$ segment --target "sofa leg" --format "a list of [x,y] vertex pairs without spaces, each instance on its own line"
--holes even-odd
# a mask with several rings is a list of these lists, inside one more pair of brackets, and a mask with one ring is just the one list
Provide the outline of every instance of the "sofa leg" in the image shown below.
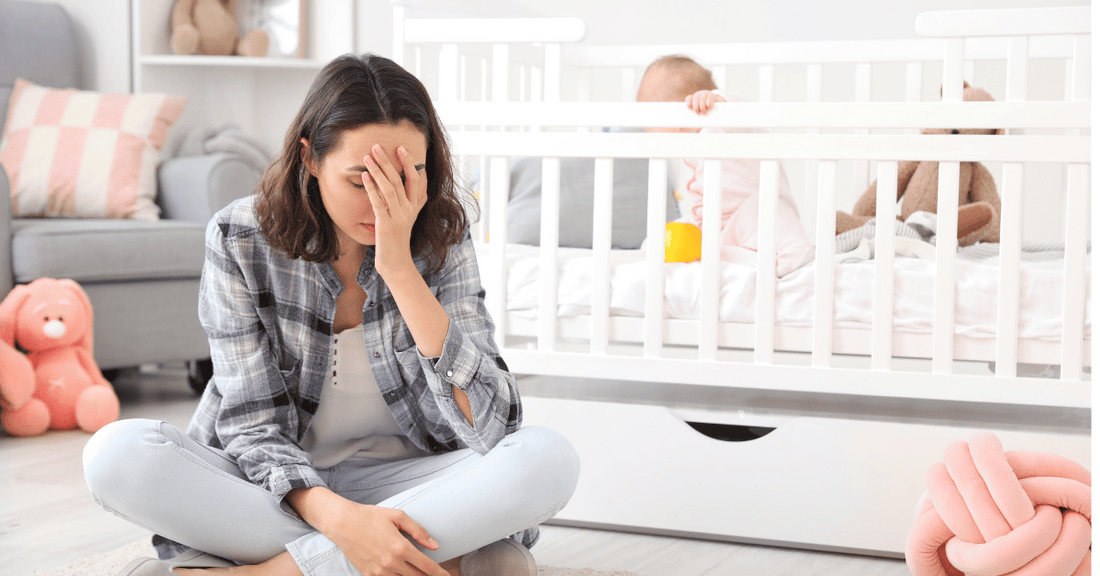
[[196,394],[201,395],[206,387],[213,374],[212,360],[209,357],[204,359],[187,361],[188,377],[189,385]]

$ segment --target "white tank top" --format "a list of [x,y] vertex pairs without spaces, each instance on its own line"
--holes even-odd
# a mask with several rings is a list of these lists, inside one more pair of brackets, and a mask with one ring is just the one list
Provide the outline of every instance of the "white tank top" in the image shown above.
[[386,462],[426,455],[414,446],[402,432],[382,396],[371,369],[367,351],[364,345],[363,326],[359,325],[334,335],[331,362],[318,409],[302,441],[302,448],[310,453],[315,468],[327,468],[348,460]]

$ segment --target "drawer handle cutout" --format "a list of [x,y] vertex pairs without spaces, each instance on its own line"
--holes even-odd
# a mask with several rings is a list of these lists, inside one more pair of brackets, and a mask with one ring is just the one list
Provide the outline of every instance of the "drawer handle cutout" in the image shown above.
[[713,439],[728,442],[745,442],[761,438],[776,429],[772,427],[750,426],[688,421],[686,423],[698,432]]

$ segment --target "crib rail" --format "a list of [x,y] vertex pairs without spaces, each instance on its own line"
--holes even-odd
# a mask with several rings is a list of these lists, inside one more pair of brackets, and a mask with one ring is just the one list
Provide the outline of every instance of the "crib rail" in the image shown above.
[[[822,380],[838,383],[835,392],[942,398],[942,389],[921,388],[928,380],[912,375],[912,385],[901,385],[890,365],[895,357],[925,357],[948,367],[958,360],[1000,360],[1009,345],[1017,351],[1009,361],[1014,369],[1017,361],[1061,364],[1067,356],[1058,343],[1021,340],[1009,335],[993,342],[957,337],[953,329],[938,331],[931,338],[895,333],[893,325],[893,197],[880,194],[879,229],[892,231],[875,238],[877,257],[873,330],[835,328],[830,298],[816,299],[817,315],[813,329],[781,327],[764,320],[751,325],[734,325],[717,321],[717,234],[704,235],[700,315],[696,321],[665,319],[663,301],[663,244],[648,244],[645,318],[615,318],[610,315],[605,291],[610,250],[610,158],[651,158],[647,237],[662,238],[664,229],[665,157],[703,157],[714,163],[723,158],[756,158],[762,160],[760,229],[772,230],[777,194],[775,168],[779,160],[812,158],[820,161],[816,294],[832,294],[833,246],[830,227],[835,207],[831,199],[837,161],[849,159],[878,160],[881,189],[890,189],[897,176],[897,157],[941,162],[941,211],[952,212],[957,205],[959,161],[996,159],[1017,172],[1024,162],[1056,162],[1087,167],[1092,150],[1088,136],[971,136],[724,134],[653,135],[645,134],[592,134],[505,132],[458,132],[451,135],[457,152],[491,157],[488,239],[493,257],[483,263],[491,313],[498,319],[500,345],[509,346],[508,335],[537,335],[536,351],[508,348],[508,355],[518,371],[576,375],[609,358],[613,342],[640,342],[642,350],[636,365],[651,378],[667,377],[666,361],[699,374],[712,368],[715,384],[729,385],[729,364],[719,361],[719,349],[742,348],[753,351],[753,364],[771,365],[776,350],[812,351],[814,368],[830,367],[836,354],[870,355],[872,371],[858,373],[867,382],[853,388],[851,372],[815,375],[809,387],[819,392],[831,390]],[[591,315],[571,319],[558,318],[555,288],[557,275],[558,159],[564,157],[597,157],[596,209],[593,258],[594,292]],[[544,157],[539,319],[531,323],[509,315],[506,304],[505,249],[509,155]],[[1011,379],[959,376],[967,385],[956,383],[947,397],[964,400],[1085,407],[1089,404],[1088,386],[1036,384]],[[757,318],[775,318],[775,238],[761,238],[757,270]],[[718,211],[718,182],[704,182],[704,220]],[[570,354],[558,343],[564,337],[588,342],[580,355]],[[694,361],[678,360],[668,346],[691,346]],[[1084,326],[1083,306],[1078,312],[1067,310],[1065,322]],[[1084,247],[1083,234],[1076,230],[1067,242]],[[1068,275],[1067,282],[1080,282],[1079,294],[1084,290],[1083,277]],[[1079,334],[1074,341],[1081,349],[1091,343]],[[954,306],[949,317],[935,320],[954,326]],[[954,262],[954,244],[947,242],[949,262]],[[891,383],[883,386],[880,373],[890,372]],[[947,298],[953,300],[954,280],[952,276]],[[698,362],[715,362],[714,367],[704,367]]]
[[1091,104],[1087,101],[1055,102],[1030,102],[1023,107],[1011,102],[923,103],[919,102],[815,103],[753,103],[742,102],[720,103],[706,116],[698,116],[680,104],[644,103],[565,102],[552,104],[509,102],[440,102],[437,107],[440,116],[450,123],[524,128],[534,125],[542,127],[717,127],[734,126],[750,128],[864,129],[979,128],[1023,129],[1038,126],[1048,129],[1084,129],[1091,125]]
[[[485,154],[499,157],[518,156],[566,157],[677,158],[822,159],[896,161],[900,158],[921,161],[956,161],[1053,162],[1086,163],[1090,161],[1091,141],[1090,136],[1035,136],[905,135],[888,135],[712,134],[666,134],[659,137],[628,133],[598,133],[581,138],[569,133],[543,133],[453,132],[451,136],[457,150],[464,154]],[[951,207],[941,204],[941,211]]]

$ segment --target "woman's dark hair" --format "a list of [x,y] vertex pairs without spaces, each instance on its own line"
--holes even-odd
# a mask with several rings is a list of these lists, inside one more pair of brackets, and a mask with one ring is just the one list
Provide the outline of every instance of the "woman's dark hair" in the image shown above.
[[255,209],[262,233],[271,245],[283,251],[290,257],[316,262],[332,262],[340,255],[336,229],[321,200],[317,179],[311,175],[302,157],[302,137],[309,141],[307,152],[318,164],[337,146],[346,131],[372,124],[395,125],[407,120],[425,135],[427,142],[426,166],[427,182],[427,200],[413,226],[410,245],[412,254],[427,259],[430,271],[439,271],[446,259],[449,248],[463,240],[468,221],[454,178],[447,138],[426,90],[418,79],[391,60],[374,54],[354,55],[349,54],[337,58],[324,67],[312,84],[301,108],[289,129],[280,155],[267,170],[260,185]]

